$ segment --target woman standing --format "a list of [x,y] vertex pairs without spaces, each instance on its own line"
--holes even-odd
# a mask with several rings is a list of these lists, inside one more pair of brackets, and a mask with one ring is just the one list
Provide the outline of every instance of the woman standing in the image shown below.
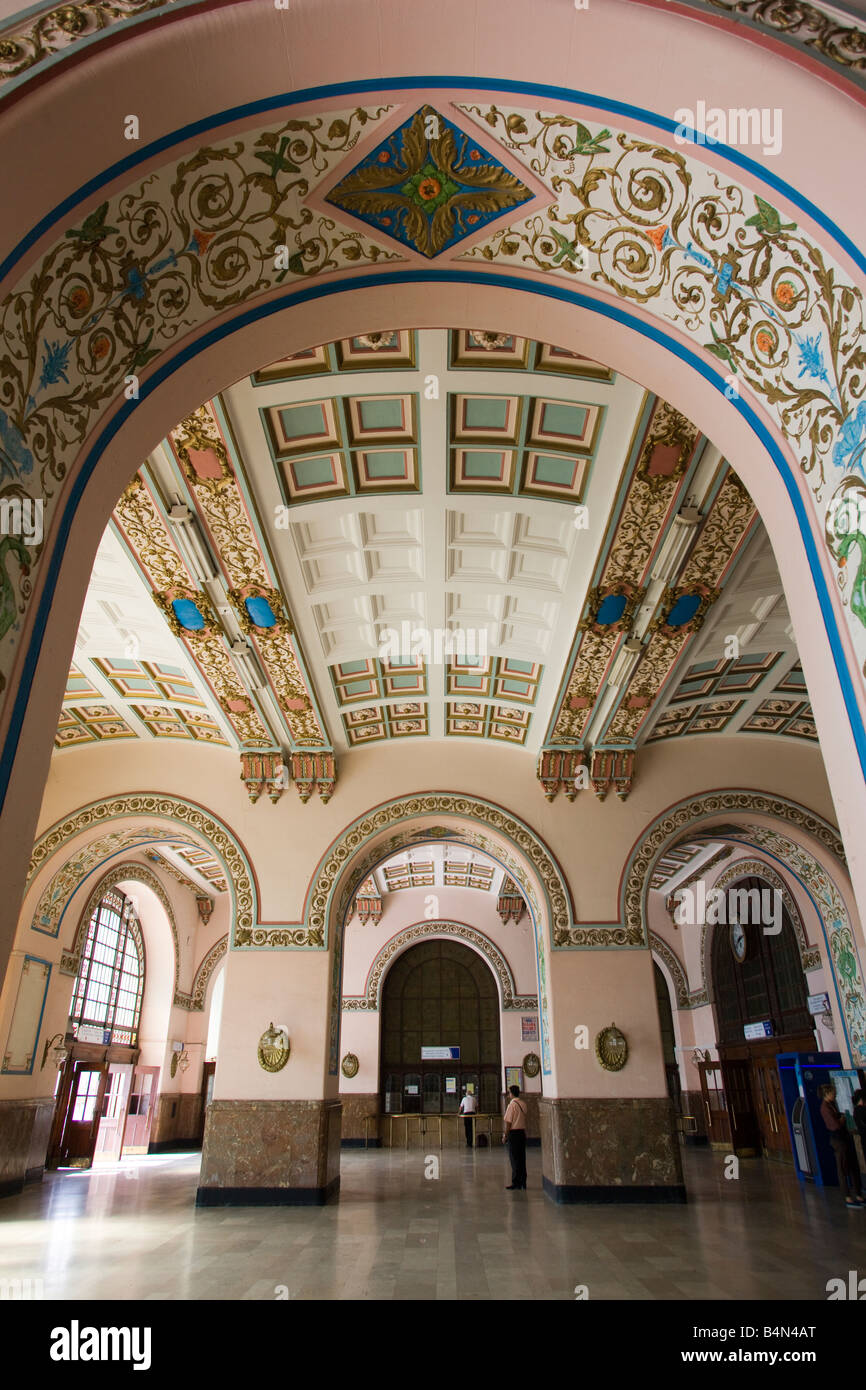
[[845,1198],[846,1206],[863,1208],[864,1202],[861,1192],[860,1172],[854,1143],[836,1103],[836,1089],[831,1083],[820,1088],[822,1099],[820,1110],[836,1158],[840,1188]]

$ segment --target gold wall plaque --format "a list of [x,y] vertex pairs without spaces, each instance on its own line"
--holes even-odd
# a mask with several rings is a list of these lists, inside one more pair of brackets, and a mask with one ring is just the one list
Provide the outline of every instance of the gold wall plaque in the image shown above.
[[349,1078],[355,1077],[359,1070],[359,1058],[354,1054],[348,1053],[342,1058],[341,1068],[343,1075]]
[[597,1058],[604,1069],[611,1071],[619,1071],[625,1066],[628,1056],[628,1045],[625,1037],[615,1024],[611,1024],[597,1035],[595,1042],[595,1050]]
[[290,1045],[287,1030],[282,1027],[275,1028],[272,1021],[268,1029],[260,1036],[257,1052],[259,1063],[264,1070],[271,1072],[277,1072],[284,1067],[289,1058],[290,1052]]
[[523,1058],[523,1069],[525,1076],[532,1078],[538,1075],[541,1067],[540,1059],[537,1054],[530,1052]]

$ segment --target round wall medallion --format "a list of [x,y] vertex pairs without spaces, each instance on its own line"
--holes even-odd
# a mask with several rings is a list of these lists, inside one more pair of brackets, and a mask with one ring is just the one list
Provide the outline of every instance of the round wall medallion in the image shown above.
[[628,1045],[625,1037],[614,1023],[597,1034],[595,1042],[596,1056],[603,1068],[609,1071],[620,1071],[624,1066],[628,1057]]
[[537,1054],[530,1052],[523,1058],[523,1067],[524,1075],[528,1077],[533,1078],[539,1074],[541,1065],[540,1060]]
[[290,1052],[290,1045],[287,1030],[282,1026],[275,1027],[272,1022],[267,1029],[260,1037],[257,1050],[258,1060],[262,1068],[270,1072],[277,1072],[284,1067],[289,1058]]
[[355,1077],[359,1070],[359,1058],[354,1054],[348,1053],[342,1058],[341,1068],[343,1075],[349,1078]]

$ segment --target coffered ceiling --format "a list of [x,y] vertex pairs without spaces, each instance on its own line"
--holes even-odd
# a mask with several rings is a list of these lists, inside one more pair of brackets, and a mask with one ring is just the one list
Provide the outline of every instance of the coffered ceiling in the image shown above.
[[119,501],[99,551],[82,619],[57,738],[58,750],[108,739],[182,739],[236,750],[250,793],[277,799],[291,779],[303,796],[333,793],[340,760],[360,744],[416,738],[510,743],[535,759],[545,796],[584,788],[628,794],[639,744],[708,731],[815,736],[775,562],[751,500],[713,445],[669,405],[595,361],[502,333],[422,330],[374,334],[318,347],[271,364],[204,405],[153,452]]

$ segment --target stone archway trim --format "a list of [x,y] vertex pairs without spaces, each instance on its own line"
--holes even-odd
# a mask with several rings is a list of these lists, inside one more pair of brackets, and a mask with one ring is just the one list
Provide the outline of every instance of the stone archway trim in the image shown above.
[[[144,792],[115,797],[92,802],[50,828],[37,840],[30,863],[28,885],[39,870],[74,837],[91,828],[100,826],[123,817],[144,817],[172,825],[171,838],[177,839],[176,825],[180,824],[203,838],[223,864],[233,898],[236,928],[248,929],[257,917],[257,896],[254,875],[248,859],[240,843],[224,823],[193,802],[152,792]],[[66,885],[64,904],[92,866],[86,844],[80,852],[86,867]],[[67,863],[77,862],[77,855],[72,855]]]
[[655,932],[649,931],[649,943],[652,954],[667,967],[675,988],[677,1007],[680,1011],[700,1007],[708,1002],[705,988],[690,992],[686,971],[678,955],[668,943]]
[[776,831],[764,826],[743,826],[742,838],[726,837],[774,856],[798,878],[815,905],[824,935],[839,1015],[853,1064],[862,1066],[866,1061],[866,988],[859,950],[843,897],[835,881],[819,862],[803,847]]
[[229,937],[227,932],[213,944],[202,959],[195,973],[190,999],[189,1008],[193,1011],[203,1011],[205,1006],[205,998],[210,979],[222,958],[227,954]]
[[[356,863],[352,862],[367,842],[392,826],[434,815],[476,821],[504,837],[523,857],[523,861],[494,845],[479,831],[459,836],[467,843],[486,850],[504,863],[527,897],[537,928],[542,916],[534,885],[524,865],[530,863],[543,887],[546,911],[553,931],[566,932],[574,916],[567,882],[556,860],[539,836],[525,823],[496,804],[472,797],[445,792],[433,792],[384,802],[351,823],[332,844],[320,863],[306,895],[305,922],[279,927],[235,927],[233,948],[302,946],[325,948],[330,942],[330,928],[335,916],[341,925],[349,905],[372,863],[384,852],[380,844]],[[406,843],[407,832],[399,830],[384,846],[389,854]],[[338,882],[350,864],[353,871],[339,898],[335,902]],[[620,944],[606,939],[596,944]]]
[[380,1008],[382,984],[388,967],[407,946],[420,940],[458,938],[484,956],[497,978],[503,1010],[538,1010],[538,996],[517,994],[512,971],[504,955],[489,937],[464,923],[448,920],[430,920],[404,929],[384,944],[374,959],[367,976],[365,993],[360,996],[343,996],[342,1012],[378,1012]]

